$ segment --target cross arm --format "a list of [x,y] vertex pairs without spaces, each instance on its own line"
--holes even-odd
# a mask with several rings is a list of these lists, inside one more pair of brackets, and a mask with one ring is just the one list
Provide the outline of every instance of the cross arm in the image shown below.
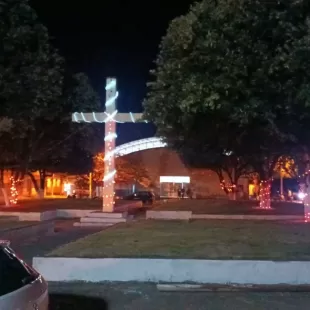
[[115,118],[118,121],[122,123],[131,122],[135,123],[136,122],[146,122],[146,121],[142,119],[143,115],[142,113],[118,113]]
[[108,121],[114,121],[118,123],[137,122],[148,122],[142,119],[143,114],[141,113],[117,113],[117,111],[114,112],[110,114],[106,112],[101,112],[95,113],[97,112],[88,113],[80,112],[76,112],[72,114],[72,121],[80,123],[81,122],[91,123],[95,122],[100,123],[104,123]]

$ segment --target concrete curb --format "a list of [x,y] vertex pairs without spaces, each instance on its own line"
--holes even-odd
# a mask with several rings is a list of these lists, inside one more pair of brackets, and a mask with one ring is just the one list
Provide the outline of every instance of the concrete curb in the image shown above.
[[96,212],[96,210],[92,209],[87,210],[71,209],[57,209],[57,212],[56,217],[59,218],[71,219],[72,218],[80,218],[88,215],[89,213]]
[[[304,216],[288,215],[232,215],[210,214],[194,214],[190,211],[160,211],[146,210],[146,219],[171,220],[187,220],[207,219],[228,220],[269,220],[273,221],[282,220],[304,220]],[[19,221],[45,221],[60,218],[72,219],[73,218],[81,218],[86,216],[90,213],[99,211],[91,209],[87,210],[71,209],[59,209],[55,210],[40,212],[10,212],[0,211],[0,216],[12,216],[17,217]],[[132,204],[127,204],[119,208],[119,211],[125,210],[130,207],[138,207],[138,205]]]
[[[60,219],[67,218],[65,219],[81,218],[86,216],[90,213],[94,212],[98,212],[98,210],[90,209],[57,209],[53,210],[39,212],[14,212],[0,211],[0,216],[12,216],[17,217],[19,221],[46,221],[55,219],[60,218]],[[130,202],[127,202],[118,207],[117,211],[125,210],[132,207],[137,208],[142,206],[142,203],[138,201],[134,201]]]
[[[44,216],[44,213],[46,212],[14,212],[0,211],[0,216],[13,216],[17,217],[19,221],[41,221]],[[48,210],[47,212],[49,212]]]
[[146,212],[146,219],[150,219],[167,220],[190,220],[192,217],[192,211],[156,211],[150,210]]
[[163,292],[282,292],[280,293],[289,292],[310,292],[310,285],[226,285],[210,284],[206,285],[184,284],[157,284],[156,287],[158,291]]
[[27,226],[4,230],[0,232],[0,238],[4,239],[15,240],[23,238],[26,238],[34,236],[47,234],[50,233],[54,233],[54,221],[46,221],[44,222],[39,222],[38,224],[34,224]]
[[83,281],[97,283],[107,281],[132,282],[178,283],[220,284],[224,285],[232,283],[242,285],[248,284],[255,285],[310,285],[310,262],[296,261],[279,262],[267,261],[223,260],[168,259],[137,259],[105,258],[99,259],[75,258],[35,257],[33,260],[34,267],[44,276],[47,281]]
[[304,220],[304,216],[288,215],[239,215],[233,214],[229,215],[217,214],[193,214],[192,211],[157,211],[151,210],[146,212],[146,219],[169,220],[196,220],[200,219],[221,220],[269,220],[273,221],[286,220]]
[[202,214],[192,214],[191,219],[207,219],[228,220],[268,220],[273,221],[284,220],[304,220],[304,216],[286,215],[232,215]]

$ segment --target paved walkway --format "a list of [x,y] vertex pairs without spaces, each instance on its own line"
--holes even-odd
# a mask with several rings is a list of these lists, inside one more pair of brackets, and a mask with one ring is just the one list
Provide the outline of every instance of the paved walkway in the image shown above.
[[[64,310],[68,309],[77,310],[88,309],[131,310],[141,309],[142,310],[294,310],[310,310],[310,293],[205,293],[166,293],[158,292],[154,284],[121,283],[105,284],[95,284],[77,283],[73,284],[59,283],[53,283],[50,285],[51,299],[51,310],[59,309]],[[105,308],[104,301],[108,302],[108,307]],[[75,296],[69,295],[74,293]]]
[[15,241],[11,241],[12,248],[28,263],[32,263],[32,258],[35,256],[42,256],[46,254],[54,249],[63,245],[97,232],[103,229],[101,228],[86,228],[74,227],[73,224],[77,220],[60,220],[56,221],[54,234],[39,236],[22,240]]

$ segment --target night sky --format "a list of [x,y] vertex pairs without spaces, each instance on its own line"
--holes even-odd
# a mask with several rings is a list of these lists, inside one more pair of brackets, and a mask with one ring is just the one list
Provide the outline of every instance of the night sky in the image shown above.
[[[161,38],[165,34],[170,21],[174,18],[187,12],[194,0],[151,0],[140,2],[131,0],[95,1],[91,0],[81,1],[30,0],[32,7],[37,11],[40,21],[46,25],[53,39],[53,43],[65,58],[69,67],[75,71],[85,72],[90,78],[93,85],[100,95],[102,100],[102,107],[104,107],[105,88],[105,80],[107,76],[117,77],[120,96],[117,102],[117,107],[120,112],[142,112],[142,107],[141,103],[146,93],[146,83],[150,79],[149,70],[153,68]],[[155,131],[152,125],[140,124],[129,124],[125,125],[118,125],[118,135],[117,144],[131,141],[141,138],[153,136]]]

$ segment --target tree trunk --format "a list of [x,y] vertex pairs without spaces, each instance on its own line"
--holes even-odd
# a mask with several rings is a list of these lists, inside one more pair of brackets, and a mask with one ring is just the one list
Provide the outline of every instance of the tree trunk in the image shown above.
[[228,196],[230,200],[236,201],[237,199],[237,192],[238,188],[237,186],[239,178],[236,174],[236,170],[234,167],[231,171],[231,173],[227,171],[226,172],[230,181],[230,185],[225,185],[225,182],[222,173],[220,174],[222,178],[222,186],[224,190]]
[[10,206],[10,202],[9,197],[7,191],[5,187],[4,180],[4,169],[1,169],[0,172],[0,185],[1,191],[3,195],[5,204],[5,206]]
[[39,171],[40,175],[40,185],[39,192],[39,196],[42,200],[44,197],[45,185],[46,175],[46,171],[43,169]]
[[32,182],[37,194],[38,198],[42,198],[40,196],[40,188],[37,181],[34,176],[30,171],[28,174],[31,179]]
[[271,192],[271,181],[269,180],[262,180],[260,186],[260,208],[265,209],[270,209],[271,207],[271,198],[270,200]]
[[236,180],[236,171],[235,166],[232,170],[232,176],[231,174],[232,183],[231,181],[232,185],[232,200],[237,200],[237,181],[239,180]]

